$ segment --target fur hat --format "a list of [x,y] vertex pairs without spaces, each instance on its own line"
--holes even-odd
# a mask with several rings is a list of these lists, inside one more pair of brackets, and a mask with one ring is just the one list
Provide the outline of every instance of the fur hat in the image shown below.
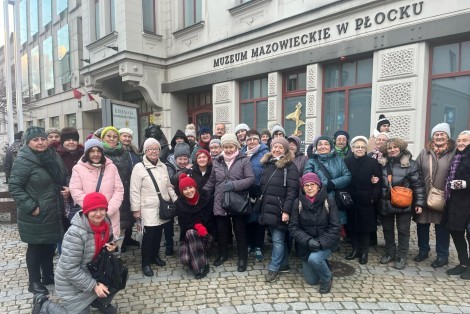
[[45,130],[45,131],[47,134],[48,135],[52,133],[57,134],[61,135],[59,134],[61,134],[59,129],[54,127],[52,127]]
[[161,150],[161,146],[157,139],[151,138],[147,138],[149,139],[146,139],[143,145],[143,152],[145,153],[148,147],[152,145],[157,145]]
[[432,130],[431,135],[432,137],[435,132],[445,132],[448,136],[449,140],[451,138],[451,134],[450,127],[448,123],[440,123],[436,125],[435,125]]
[[133,136],[133,131],[129,128],[123,128],[119,129],[119,134],[126,133],[132,136]]
[[199,129],[199,130],[198,134],[200,135],[210,133],[208,134],[212,134],[211,129],[209,127],[205,126],[201,126]]
[[190,152],[190,148],[188,144],[183,142],[184,143],[177,143],[175,146],[174,151],[174,155],[175,161],[178,157],[182,156],[186,156],[189,158],[191,154]]
[[284,153],[287,153],[289,150],[289,143],[286,138],[282,137],[275,137],[271,142],[271,149],[276,144],[281,144],[284,148]]
[[250,129],[247,124],[243,123],[239,124],[235,127],[235,129],[234,133],[237,134],[238,131],[243,130],[249,131]]
[[358,136],[354,137],[350,142],[350,145],[353,146],[356,141],[360,140],[366,143],[367,146],[368,142],[368,139],[364,136]]
[[82,210],[85,215],[94,210],[101,208],[108,210],[108,202],[105,196],[102,194],[98,192],[93,192],[88,194],[84,197]]
[[380,131],[380,127],[384,124],[386,124],[390,125],[390,121],[384,116],[386,115],[381,114],[379,117],[379,119],[377,123],[377,131],[381,132]]
[[196,132],[196,130],[194,124],[188,124],[186,127],[185,131],[185,135],[187,136],[191,136],[195,138],[197,137]]
[[300,180],[301,185],[303,186],[308,183],[314,183],[318,185],[321,189],[322,184],[320,179],[317,174],[313,173],[314,172],[310,172],[303,175]]
[[38,137],[41,137],[47,139],[48,134],[45,132],[44,128],[36,126],[29,126],[24,133],[23,138],[24,136],[24,143],[27,145],[31,139]]
[[281,132],[284,136],[286,135],[285,130],[281,125],[277,124],[275,125],[274,125],[272,129],[272,133],[273,135],[278,132]]
[[113,126],[108,126],[104,128],[103,129],[101,133],[100,138],[103,139],[103,138],[109,130],[110,131],[115,131],[119,136],[119,130]]
[[187,175],[186,173],[182,173],[179,177],[179,185],[178,185],[180,193],[182,194],[184,189],[187,187],[193,187],[197,189],[198,187],[196,181],[192,178],[188,176]]
[[65,141],[70,139],[74,140],[78,142],[79,140],[79,134],[76,128],[70,127],[66,127],[62,129],[60,133],[60,139],[62,146]]
[[226,144],[232,144],[236,146],[240,149],[241,147],[237,139],[237,137],[235,134],[229,133],[227,133],[223,135],[221,139],[221,145],[223,146]]

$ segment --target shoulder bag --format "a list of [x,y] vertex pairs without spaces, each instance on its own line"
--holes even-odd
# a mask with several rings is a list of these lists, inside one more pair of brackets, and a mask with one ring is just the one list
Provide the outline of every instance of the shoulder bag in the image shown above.
[[276,172],[278,168],[276,168],[269,178],[262,192],[252,203],[252,212],[248,218],[246,223],[250,223],[257,222],[260,214],[263,201],[263,196],[272,178]]
[[104,246],[100,251],[94,260],[86,264],[91,275],[96,281],[101,283],[108,287],[110,294],[115,293],[120,290],[125,289],[128,277],[128,270],[127,266],[123,263],[119,257],[112,253]]
[[[81,210],[82,210],[82,207],[80,205],[76,204],[73,206],[72,206],[67,214],[67,218],[70,223],[75,214]],[[98,193],[101,185],[102,179],[104,172],[104,164],[101,168],[97,184],[95,191]]]
[[[349,192],[340,190],[336,190],[335,193],[335,200],[337,204],[339,210],[345,211],[353,208],[354,204],[351,194]],[[332,180],[331,175],[323,164],[319,161],[318,162],[318,163],[321,169],[327,178],[327,179],[331,181]]]
[[[233,191],[228,191],[224,192],[224,198],[222,204],[222,208],[228,211],[229,215],[247,215],[251,213],[251,204],[249,196],[249,191],[248,190],[239,192]],[[226,178],[225,182],[228,182],[228,173],[227,168],[225,165],[224,167]]]
[[[164,220],[168,220],[174,218],[176,215],[174,204],[168,202],[164,200],[162,196],[157,183],[150,169],[146,168],[147,171],[153,183],[159,198],[160,205],[159,210],[159,215],[160,219]],[[145,164],[142,162],[144,166],[145,169]]]
[[445,202],[445,192],[434,187],[433,184],[433,179],[432,175],[433,173],[432,160],[432,156],[430,153],[429,157],[430,163],[430,185],[431,187],[428,193],[427,200],[427,207],[435,211],[442,212],[444,208]]
[[391,168],[389,163],[387,163],[388,183],[390,191],[390,200],[392,205],[398,207],[407,207],[411,205],[412,204],[413,196],[413,191],[409,188],[401,186],[397,186],[393,187],[392,184],[392,173]]

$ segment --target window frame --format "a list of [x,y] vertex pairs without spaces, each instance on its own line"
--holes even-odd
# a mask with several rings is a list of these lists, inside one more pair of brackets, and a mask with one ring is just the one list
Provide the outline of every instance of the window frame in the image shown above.
[[[281,121],[276,121],[285,129],[286,127],[284,123],[285,118],[286,114],[286,99],[298,97],[303,97],[305,102],[303,106],[303,110],[306,118],[306,104],[307,98],[306,100],[307,88],[307,71],[306,67],[302,67],[304,68],[299,68],[288,71],[282,74],[282,108]],[[298,79],[299,74],[305,74],[305,80],[304,84],[306,89],[287,90],[288,86],[288,77],[294,74],[296,74]],[[300,137],[302,143],[301,149],[303,152],[303,146],[306,142],[306,132]],[[286,134],[286,138],[290,136],[290,134]]]
[[[344,128],[346,132],[349,128],[349,95],[351,90],[356,90],[366,88],[372,88],[372,79],[370,83],[356,84],[358,77],[358,62],[362,60],[372,59],[373,62],[373,57],[367,57],[363,58],[323,64],[322,68],[323,72],[322,83],[322,103],[321,107],[322,112],[321,125],[321,134],[325,134],[325,116],[326,108],[325,97],[327,93],[338,92],[345,91],[345,108],[344,115],[345,117]],[[338,82],[338,87],[334,87],[326,88],[326,67],[333,64],[340,64],[340,74],[342,69],[343,64],[353,62],[355,63],[355,72],[354,85],[341,86],[342,82]],[[371,107],[372,105],[372,98],[371,100]],[[341,80],[341,75],[339,77]]]
[[[186,28],[196,24],[202,21],[202,1],[200,0],[182,0],[183,2],[183,28]],[[186,9],[187,11],[186,5],[186,1],[192,1],[193,5],[192,10],[192,22],[187,24],[186,17]],[[201,8],[201,15],[200,20],[198,20],[197,11],[198,2]]]
[[143,12],[142,19],[143,24],[142,25],[142,31],[145,33],[152,34],[156,34],[157,32],[156,10],[156,2],[155,0],[151,0],[152,8],[152,24],[153,29],[151,30],[147,30],[145,29],[144,16],[144,5],[143,5],[145,0],[142,0],[142,8]]
[[[242,122],[241,109],[242,105],[245,104],[253,103],[253,110],[254,114],[253,121],[253,125],[249,128],[257,130],[260,132],[262,131],[257,128],[257,103],[265,101],[267,104],[269,97],[268,92],[266,93],[266,97],[251,98],[242,100],[242,89],[241,87],[244,82],[250,82],[249,93],[252,94],[252,85],[254,81],[259,80],[260,82],[259,87],[260,85],[260,96],[262,89],[262,82],[265,78],[266,84],[270,84],[269,83],[267,74],[266,76],[261,76],[248,79],[239,81],[239,116],[238,118],[240,122]],[[250,97],[254,97],[251,94]]]

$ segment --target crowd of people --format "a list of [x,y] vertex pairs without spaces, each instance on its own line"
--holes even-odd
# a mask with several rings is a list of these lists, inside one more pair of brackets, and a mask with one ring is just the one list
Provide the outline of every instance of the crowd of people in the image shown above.
[[[260,262],[265,259],[266,234],[273,245],[265,279],[268,283],[276,281],[283,272],[289,272],[289,252],[293,250],[302,263],[303,276],[308,284],[319,285],[319,293],[331,292],[333,276],[327,259],[343,245],[341,238],[351,243],[352,249],[344,258],[367,265],[369,248],[377,243],[377,227],[382,226],[385,243],[381,264],[393,263],[396,269],[405,269],[409,249],[411,221],[416,221],[419,253],[413,258],[417,263],[426,260],[430,252],[430,225],[434,225],[436,237],[436,258],[430,266],[436,268],[448,265],[450,236],[456,247],[460,264],[447,270],[448,274],[470,280],[470,212],[466,209],[470,202],[467,191],[470,186],[470,131],[462,131],[454,142],[448,123],[439,123],[431,130],[431,139],[414,160],[405,140],[391,136],[389,119],[381,115],[372,136],[350,136],[346,130],[338,130],[332,138],[321,134],[304,151],[300,138],[287,134],[281,125],[259,132],[242,123],[236,126],[233,133],[226,133],[224,124],[217,124],[213,135],[210,127],[189,125],[185,130],[177,130],[169,143],[159,126],[151,125],[145,131],[145,139],[139,149],[132,144],[133,131],[127,128],[103,127],[90,134],[82,145],[75,128],[49,129],[33,126],[18,136],[11,149],[18,154],[8,159],[7,176],[10,191],[18,207],[18,229],[22,241],[28,244],[26,259],[29,277],[29,291],[35,294],[35,313],[86,313],[92,305],[104,313],[116,313],[116,308],[110,303],[115,293],[93,280],[86,266],[103,246],[122,254],[131,246],[140,247],[142,275],[149,277],[155,276],[155,268],[167,265],[160,251],[163,234],[165,238],[165,256],[172,256],[178,247],[179,260],[193,271],[196,279],[204,278],[210,270],[209,248],[218,246],[212,264],[216,267],[226,262],[235,236],[238,272],[246,272],[249,256]],[[47,285],[55,283],[61,304],[49,302]],[[173,243],[175,223],[179,224],[179,243]],[[161,211],[168,205],[173,217],[162,218]],[[56,271],[52,265],[56,247],[60,255]],[[234,202],[243,202],[244,212],[233,211]],[[132,234],[142,234],[141,244]]]

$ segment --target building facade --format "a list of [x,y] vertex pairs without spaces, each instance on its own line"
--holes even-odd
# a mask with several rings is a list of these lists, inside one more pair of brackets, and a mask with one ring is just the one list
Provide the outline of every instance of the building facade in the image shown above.
[[[141,131],[150,123],[161,124],[169,137],[190,122],[197,126],[224,123],[231,132],[241,121],[259,130],[270,128],[277,123],[282,124],[288,134],[297,134],[308,144],[319,134],[333,135],[336,130],[345,129],[353,136],[371,134],[381,113],[391,120],[391,133],[408,141],[412,152],[417,153],[423,147],[433,126],[440,122],[449,122],[454,137],[461,131],[469,128],[470,88],[470,2],[457,0],[449,0],[444,3],[433,0],[353,0],[349,1],[329,0],[308,1],[300,0],[232,0],[220,1],[198,0],[20,0],[23,93],[30,112],[25,115],[25,124],[61,127],[76,126],[84,136],[103,124],[101,98],[135,104],[139,109],[139,127]],[[73,88],[77,88],[84,96],[80,99],[74,98]],[[89,100],[88,93],[96,100]]]

